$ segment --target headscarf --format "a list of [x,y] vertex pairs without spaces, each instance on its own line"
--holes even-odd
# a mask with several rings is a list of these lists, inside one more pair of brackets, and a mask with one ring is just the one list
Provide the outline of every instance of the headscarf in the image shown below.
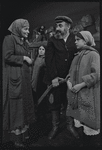
[[21,29],[24,27],[29,27],[29,22],[25,19],[18,19],[13,22],[12,23],[8,29],[11,33],[17,36],[20,36],[21,38]]
[[82,36],[86,42],[89,46],[95,46],[96,45],[94,41],[94,39],[92,35],[89,31],[82,31],[80,32],[79,32]]

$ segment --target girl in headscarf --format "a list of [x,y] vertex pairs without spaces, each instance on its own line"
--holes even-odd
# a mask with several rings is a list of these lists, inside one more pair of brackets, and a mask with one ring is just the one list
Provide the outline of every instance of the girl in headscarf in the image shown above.
[[[43,81],[44,76],[46,67],[45,62],[45,54],[46,46],[42,45],[41,44],[38,48],[37,54],[38,53],[34,63],[33,69],[31,70],[33,70],[32,73],[33,71],[32,76],[32,86],[34,98],[35,101],[33,102],[37,105],[39,97],[42,95],[46,88],[46,85]],[[44,110],[44,109],[41,105],[40,110]],[[37,111],[38,113],[38,110]],[[37,115],[38,117],[38,114]]]
[[77,33],[75,37],[75,43],[78,50],[78,51],[72,62],[69,72],[68,77],[69,75],[69,78],[67,82],[68,89],[67,93],[68,103],[66,114],[66,116],[70,116],[74,118],[75,127],[78,127],[83,126],[83,133],[84,131],[85,135],[89,135],[92,137],[91,135],[96,135],[100,133],[100,57],[98,51],[93,48],[95,45],[94,39],[92,35],[89,31],[82,31],[78,33]]
[[45,47],[44,46],[40,46],[38,49],[38,55],[34,63],[32,77],[32,87],[35,92],[37,92],[37,87],[39,75],[41,67],[45,66]]
[[9,140],[13,140],[16,146],[24,146],[23,143],[28,136],[27,133],[29,126],[30,123],[35,120],[34,109],[34,107],[32,95],[31,82],[30,69],[29,71],[30,66],[32,63],[32,61],[30,57],[30,52],[27,48],[27,45],[26,40],[28,36],[29,32],[29,23],[27,20],[23,19],[17,19],[12,23],[8,29],[11,33],[11,34],[6,36],[4,39],[2,48],[3,52],[3,141],[5,142]]

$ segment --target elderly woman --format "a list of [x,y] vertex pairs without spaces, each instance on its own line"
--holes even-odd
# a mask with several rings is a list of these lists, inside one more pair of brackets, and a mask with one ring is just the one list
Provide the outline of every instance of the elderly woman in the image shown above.
[[24,146],[23,143],[23,139],[24,141],[27,136],[28,138],[27,133],[29,126],[30,122],[35,120],[34,109],[34,107],[32,95],[31,82],[30,69],[29,71],[30,66],[32,63],[32,61],[30,57],[30,53],[27,47],[26,39],[27,39],[29,31],[29,23],[27,20],[23,19],[17,19],[12,23],[8,29],[11,33],[12,34],[8,35],[4,38],[3,45],[3,95],[3,138],[4,142],[6,140],[7,142],[7,136],[9,140],[13,140],[16,146]]
[[[86,136],[96,135],[100,133],[100,57],[98,51],[93,48],[94,45],[95,47],[94,39],[92,35],[89,31],[80,31],[75,37],[75,42],[76,46],[79,51],[78,52],[74,58],[71,65],[69,72],[69,78],[67,82],[68,88],[67,96],[68,100],[68,104],[66,113],[67,117],[70,116],[75,119],[74,120],[75,126],[78,127],[83,126],[84,132]],[[69,125],[67,119],[67,126]]]

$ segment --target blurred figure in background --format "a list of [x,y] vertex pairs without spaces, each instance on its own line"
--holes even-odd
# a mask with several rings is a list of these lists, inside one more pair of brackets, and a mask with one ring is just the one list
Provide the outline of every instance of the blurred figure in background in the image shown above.
[[38,51],[38,47],[42,45],[46,45],[45,46],[47,45],[47,41],[45,33],[45,27],[43,26],[39,27],[37,27],[37,28],[33,30],[32,38],[30,40],[29,48],[31,51],[31,57],[35,62],[35,58],[37,57],[38,52],[36,51]]
[[96,31],[97,32],[93,34],[94,40],[95,38],[96,47],[95,47],[98,51],[100,54],[100,18],[99,15],[95,22]]
[[84,28],[81,24],[80,21],[78,24],[77,22],[73,28],[72,27],[72,31],[75,35],[76,34],[79,32],[84,30]]
[[87,31],[91,32],[92,36],[96,31],[95,26],[95,19],[93,15],[92,14],[88,14],[84,16],[83,16],[80,21],[80,22],[83,27],[85,31]]
[[[41,95],[42,95],[46,88],[46,84],[44,84],[43,80],[45,72],[46,67],[45,62],[45,55],[46,47],[42,45],[38,48],[38,54],[35,60],[32,70],[32,86],[34,98],[34,102],[36,106],[38,101],[38,100]],[[45,110],[43,106],[42,106],[41,106],[39,111],[43,110],[44,113]]]
[[45,32],[46,36],[47,36],[47,40],[51,37],[55,35],[55,27],[54,26],[50,26]]

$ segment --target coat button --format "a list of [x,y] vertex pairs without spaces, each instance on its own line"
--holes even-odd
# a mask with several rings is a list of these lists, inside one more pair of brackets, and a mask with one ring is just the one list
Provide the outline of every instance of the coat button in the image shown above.
[[67,61],[67,59],[64,60]]

